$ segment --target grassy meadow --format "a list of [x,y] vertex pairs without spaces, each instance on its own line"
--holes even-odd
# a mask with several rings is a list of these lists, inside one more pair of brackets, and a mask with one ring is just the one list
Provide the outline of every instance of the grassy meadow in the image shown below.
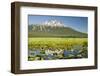
[[28,54],[28,59],[29,61],[38,60],[46,60],[61,59],[72,59],[83,58],[87,58],[88,56],[87,57],[88,51],[87,53],[88,42],[87,38],[50,38],[46,37],[48,38],[42,37],[37,37],[39,38],[31,37],[33,38],[28,38],[28,51],[29,49]]

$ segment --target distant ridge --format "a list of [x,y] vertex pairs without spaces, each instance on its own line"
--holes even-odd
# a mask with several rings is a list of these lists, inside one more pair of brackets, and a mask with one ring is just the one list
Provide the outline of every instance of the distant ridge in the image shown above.
[[49,20],[51,21],[47,21],[42,24],[33,24],[28,26],[28,37],[66,37],[67,38],[71,37],[74,38],[72,37],[77,38],[86,38],[87,36],[87,34],[85,33],[80,32],[75,30],[74,29],[69,27],[65,27],[65,26],[62,22],[55,20]]

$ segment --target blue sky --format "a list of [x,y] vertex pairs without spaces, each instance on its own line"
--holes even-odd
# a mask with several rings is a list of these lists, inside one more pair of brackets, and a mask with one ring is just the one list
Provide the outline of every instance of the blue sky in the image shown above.
[[87,33],[88,29],[88,17],[83,17],[69,16],[53,16],[39,15],[29,15],[28,18],[28,25],[35,24],[41,24],[45,22],[46,21],[53,19],[55,19],[63,23],[66,27],[70,27],[78,31],[82,32]]

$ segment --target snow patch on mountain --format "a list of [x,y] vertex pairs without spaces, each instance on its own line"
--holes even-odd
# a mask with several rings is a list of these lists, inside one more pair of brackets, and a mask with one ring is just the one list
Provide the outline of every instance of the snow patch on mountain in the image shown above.
[[43,24],[44,25],[54,27],[64,27],[64,24],[60,21],[54,19],[54,20],[45,21]]

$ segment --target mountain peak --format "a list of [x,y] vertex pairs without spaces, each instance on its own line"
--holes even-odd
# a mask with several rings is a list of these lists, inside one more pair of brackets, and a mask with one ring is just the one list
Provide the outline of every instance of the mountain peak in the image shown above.
[[42,24],[44,25],[54,27],[64,27],[64,24],[62,22],[55,19],[51,19],[53,20],[46,21]]

